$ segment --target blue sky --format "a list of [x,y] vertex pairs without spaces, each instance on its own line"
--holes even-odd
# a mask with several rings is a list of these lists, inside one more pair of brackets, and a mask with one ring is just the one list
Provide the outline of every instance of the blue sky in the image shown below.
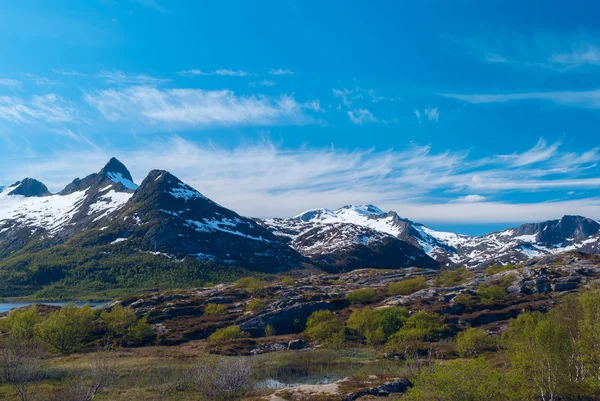
[[377,1],[259,1],[194,2],[170,0],[102,0],[53,2],[26,0],[16,2],[0,1],[0,148],[0,186],[31,175],[57,191],[74,177],[97,171],[113,154],[126,163],[139,183],[152,168],[167,169],[223,205],[252,216],[290,216],[315,207],[335,208],[348,203],[373,203],[435,228],[477,234],[513,224],[579,213],[600,220],[600,155],[598,133],[600,118],[600,27],[597,20],[600,4],[575,1]]

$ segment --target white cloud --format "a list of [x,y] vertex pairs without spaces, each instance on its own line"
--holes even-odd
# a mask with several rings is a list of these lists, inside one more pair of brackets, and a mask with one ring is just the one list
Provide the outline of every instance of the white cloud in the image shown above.
[[241,77],[252,76],[256,74],[241,70],[219,69],[208,72],[196,69],[191,70],[187,70],[178,72],[179,75],[192,77],[193,76],[224,76]]
[[30,81],[38,85],[49,86],[53,86],[58,85],[58,82],[54,80],[48,79],[49,78],[39,76],[35,74],[29,73],[24,73],[23,76]]
[[293,75],[294,73],[294,72],[288,69],[284,69],[278,68],[280,69],[271,69],[269,72],[270,75]]
[[49,123],[68,122],[73,120],[74,116],[74,110],[70,102],[54,94],[47,94],[45,95],[37,95],[33,96],[28,100],[17,97],[5,96],[0,96],[0,119],[13,124],[31,124],[35,122],[45,122]]
[[572,106],[584,108],[600,108],[600,90],[592,90],[588,91],[562,91],[540,92],[513,93],[499,94],[467,94],[445,93],[439,94],[442,96],[459,100],[474,104],[495,103],[503,103],[512,101],[527,100],[537,100],[550,101],[559,105]]
[[324,112],[320,105],[320,101],[318,100],[314,100],[307,102],[303,103],[303,107],[307,109],[309,109],[315,112]]
[[365,123],[372,123],[378,121],[369,110],[365,109],[356,109],[354,110],[349,110],[347,113],[350,119],[354,124],[361,125]]
[[11,87],[15,88],[21,86],[21,82],[17,80],[10,79],[6,79],[0,78],[0,86]]
[[[130,168],[136,181],[140,182],[151,169],[159,168],[168,170],[216,201],[245,215],[262,217],[275,216],[289,216],[314,207],[335,208],[348,203],[373,203],[387,210],[396,210],[404,217],[425,222],[479,223],[536,221],[559,217],[564,214],[579,214],[600,219],[600,198],[528,203],[490,202],[484,194],[470,190],[469,184],[476,181],[490,189],[501,177],[509,190],[540,190],[546,184],[554,188],[597,188],[600,183],[599,177],[577,177],[577,169],[584,160],[599,159],[598,152],[593,156],[557,151],[552,159],[537,162],[532,166],[513,167],[510,160],[498,156],[469,161],[465,152],[451,152],[433,153],[429,147],[412,147],[398,151],[351,151],[336,149],[312,149],[286,150],[269,143],[228,149],[209,144],[203,145],[176,137],[165,141],[157,140],[135,150],[113,152],[97,148],[91,150],[53,154],[44,159],[14,160],[0,159],[0,176],[9,183],[30,176],[40,179],[54,190],[60,189],[75,177],[98,171],[110,156],[117,156]],[[566,163],[571,173],[559,176],[549,173],[553,167]],[[529,178],[541,170],[549,174],[543,179]],[[453,192],[458,190],[465,194],[457,198]],[[495,186],[494,191],[500,193],[504,190]],[[519,183],[530,187],[517,188]]]
[[262,80],[264,81],[256,82],[251,82],[247,85],[250,87],[255,87],[260,86],[267,87],[271,87],[275,86],[275,82],[270,80]]
[[127,74],[121,71],[117,70],[110,71],[102,71],[94,76],[95,78],[103,80],[108,84],[119,85],[159,85],[170,81],[170,79],[166,79],[149,76],[145,74]]
[[83,73],[74,70],[54,69],[53,72],[58,75],[67,76],[73,76],[86,77],[90,75]]
[[432,108],[430,105],[424,112],[425,112],[425,114],[428,118],[431,121],[435,120],[437,123],[439,120],[439,112],[437,106],[436,108]]
[[483,196],[475,194],[471,194],[469,195],[468,195],[457,198],[456,202],[461,203],[469,203],[482,202],[486,200],[487,198]]
[[418,109],[414,109],[414,112],[416,116],[419,121],[420,123],[421,121],[421,114],[419,110]]
[[278,97],[258,96],[239,96],[229,90],[173,89],[163,90],[153,87],[140,86],[121,89],[112,89],[90,92],[85,95],[86,101],[98,110],[107,119],[122,125],[127,124],[136,129],[169,129],[202,128],[213,126],[268,125],[280,125],[285,124],[298,125],[310,123],[312,119],[304,114],[302,106],[292,96],[284,95]]

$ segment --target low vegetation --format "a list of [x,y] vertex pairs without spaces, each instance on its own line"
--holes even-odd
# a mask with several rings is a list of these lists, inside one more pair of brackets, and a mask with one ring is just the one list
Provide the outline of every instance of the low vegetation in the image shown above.
[[378,292],[372,288],[362,288],[364,289],[357,290],[346,295],[346,299],[353,304],[369,304],[374,302],[378,296]]
[[473,274],[465,268],[461,267],[454,270],[447,270],[440,272],[438,276],[435,279],[435,284],[439,286],[443,286],[448,287],[459,285],[471,278]]
[[401,281],[394,283],[389,284],[387,289],[388,295],[409,295],[414,293],[420,290],[428,288],[429,286],[424,276],[417,276],[419,277],[405,279]]

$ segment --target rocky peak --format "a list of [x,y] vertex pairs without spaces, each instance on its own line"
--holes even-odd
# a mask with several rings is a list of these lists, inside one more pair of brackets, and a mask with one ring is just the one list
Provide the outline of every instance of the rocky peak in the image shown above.
[[40,197],[52,195],[48,189],[44,184],[37,180],[30,178],[26,178],[14,184],[9,187],[15,189],[11,189],[8,195],[19,195],[27,197]]
[[114,157],[112,157],[109,161],[103,168],[99,173],[108,176],[106,177],[116,176],[120,175],[123,178],[133,182],[133,179],[129,171],[124,164]]

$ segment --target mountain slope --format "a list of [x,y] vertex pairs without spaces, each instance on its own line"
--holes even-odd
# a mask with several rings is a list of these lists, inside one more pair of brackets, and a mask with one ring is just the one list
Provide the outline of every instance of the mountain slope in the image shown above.
[[349,232],[359,233],[357,226],[368,230],[371,237],[376,239],[376,234],[382,235],[386,234],[416,247],[442,265],[463,265],[474,267],[498,263],[517,263],[524,262],[534,257],[574,250],[592,253],[600,253],[600,224],[592,219],[579,216],[565,216],[561,219],[522,225],[518,227],[475,237],[433,230],[423,225],[401,217],[395,212],[385,212],[373,205],[347,205],[336,210],[322,209],[313,209],[289,219],[278,219],[264,220],[263,224],[280,237],[287,238],[293,248],[314,260],[330,255],[333,250],[347,248],[349,243],[358,244],[359,240],[351,241],[342,235],[330,236],[327,241],[323,241],[324,232],[342,233]]

